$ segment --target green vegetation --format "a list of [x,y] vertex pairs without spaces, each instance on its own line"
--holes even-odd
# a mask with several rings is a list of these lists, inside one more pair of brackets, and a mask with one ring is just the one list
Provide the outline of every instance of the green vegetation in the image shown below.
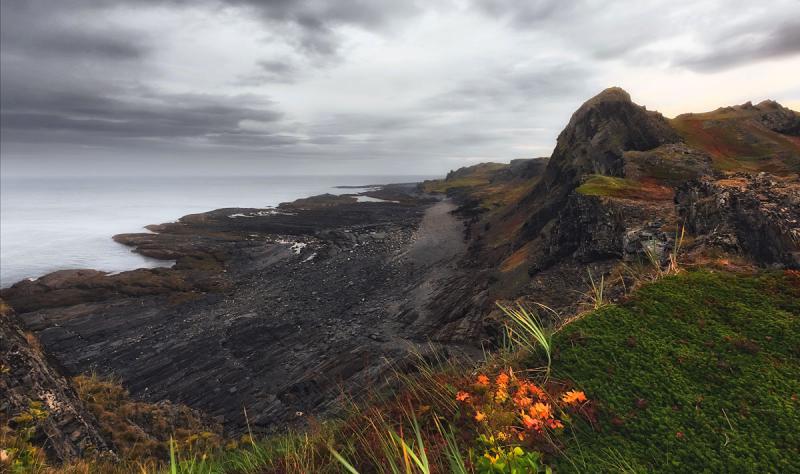
[[432,180],[424,183],[423,188],[425,192],[434,193],[446,193],[452,189],[465,188],[472,188],[490,183],[487,177],[475,177],[467,176],[445,180]]
[[712,158],[715,169],[726,171],[767,171],[779,174],[800,171],[800,142],[795,138],[775,132],[752,122],[748,113],[740,110],[711,112],[704,114],[689,114],[679,116],[669,122],[672,126],[690,146],[706,151]]
[[671,199],[672,195],[672,191],[662,186],[640,182],[634,180],[602,175],[591,175],[583,184],[576,189],[578,193],[589,196],[599,196],[623,198],[649,200],[656,200]]
[[459,189],[468,189],[472,192],[481,187],[489,184],[497,171],[508,168],[509,164],[493,163],[484,163],[449,172],[445,179],[437,180],[428,180],[423,183],[423,191],[431,193],[446,193],[449,191]]
[[598,420],[592,425],[582,422],[564,455],[555,462],[561,470],[582,472],[617,471],[624,465],[635,471],[706,472],[800,472],[800,376],[800,276],[792,272],[750,276],[699,271],[668,277],[641,288],[628,304],[604,307],[565,327],[555,338],[554,376],[572,380],[597,402]]

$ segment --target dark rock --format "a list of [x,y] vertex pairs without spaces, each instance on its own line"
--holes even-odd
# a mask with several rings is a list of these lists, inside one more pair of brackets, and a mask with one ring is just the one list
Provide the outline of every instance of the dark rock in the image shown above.
[[520,205],[531,210],[520,237],[525,240],[533,239],[565,205],[569,195],[580,184],[583,177],[589,174],[601,174],[611,176],[623,176],[625,161],[623,156],[626,151],[643,151],[652,149],[664,144],[678,142],[679,138],[663,116],[632,103],[629,94],[620,88],[611,88],[602,92],[582,105],[572,116],[568,125],[559,135],[556,147],[539,182]]
[[60,463],[91,456],[114,457],[102,435],[97,421],[77,395],[67,379],[51,364],[40,348],[30,342],[32,336],[27,336],[8,310],[0,314],[0,426],[15,425],[14,418],[30,410],[32,402],[38,402],[46,413],[46,418],[26,423],[34,428],[32,441],[42,446],[50,459]]
[[[412,352],[470,347],[481,329],[481,311],[469,305],[481,304],[454,297],[445,304],[432,298],[451,281],[463,281],[464,270],[457,263],[466,249],[459,220],[450,213],[456,206],[419,195],[413,186],[401,204],[386,202],[357,203],[349,200],[326,206],[324,197],[275,210],[225,209],[183,217],[180,221],[151,227],[158,233],[118,235],[116,240],[134,245],[142,253],[176,259],[173,269],[141,270],[113,275],[90,273],[52,275],[2,291],[22,313],[20,317],[70,375],[90,371],[118,377],[134,397],[147,401],[170,400],[224,418],[227,430],[238,433],[245,429],[244,406],[254,430],[264,432],[298,421],[295,412],[322,414],[339,398],[343,386],[354,394],[383,381],[394,365],[413,358]],[[438,312],[453,320],[453,329],[440,339],[431,328],[442,329]],[[412,305],[423,324],[405,324],[402,317]],[[471,311],[475,320],[468,324],[463,321],[464,311]],[[427,340],[442,339],[429,348]],[[461,295],[474,289],[461,286]]]
[[780,264],[792,268],[800,268],[800,185],[792,179],[773,177],[765,173],[753,175],[739,173],[722,180],[703,179],[691,181],[678,188],[675,198],[680,215],[684,218],[688,229],[693,233],[701,236],[699,244],[703,244],[718,247],[730,252],[746,252],[761,264]]

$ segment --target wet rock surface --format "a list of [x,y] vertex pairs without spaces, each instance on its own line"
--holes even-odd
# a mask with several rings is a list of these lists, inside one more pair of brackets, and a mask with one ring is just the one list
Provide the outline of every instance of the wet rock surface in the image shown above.
[[456,205],[418,194],[413,186],[386,190],[403,201],[304,200],[271,209],[225,209],[183,217],[179,222],[149,227],[156,233],[115,236],[144,255],[177,260],[173,269],[140,270],[109,276],[96,272],[61,273],[18,284],[2,292],[12,305],[23,308],[20,318],[69,374],[92,371],[118,376],[134,397],[152,401],[167,399],[196,408],[218,417],[231,432],[244,429],[244,407],[254,428],[265,431],[303,420],[297,413],[321,414],[341,395],[341,389],[357,392],[380,381],[393,364],[403,365],[413,351],[469,351],[475,347],[481,324],[464,316],[481,314],[461,297],[441,302],[437,297],[446,287],[451,294],[473,294],[460,261],[466,249],[462,224],[450,213]]

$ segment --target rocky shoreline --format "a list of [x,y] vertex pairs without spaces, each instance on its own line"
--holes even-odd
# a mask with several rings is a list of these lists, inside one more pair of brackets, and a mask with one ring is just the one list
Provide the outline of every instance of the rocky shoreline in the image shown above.
[[245,427],[244,408],[254,429],[266,432],[326,411],[344,390],[357,395],[358,389],[379,383],[393,366],[405,364],[414,353],[476,350],[480,327],[479,318],[462,318],[464,309],[458,306],[457,328],[447,324],[449,312],[441,307],[437,294],[465,280],[463,224],[452,213],[454,203],[420,192],[416,184],[386,186],[358,195],[310,197],[269,209],[222,209],[183,217],[175,223],[148,226],[152,233],[120,234],[113,238],[145,256],[176,262],[172,268],[141,269],[112,275],[90,270],[59,271],[33,281],[24,280],[2,291],[2,298],[15,308],[23,325],[36,334],[48,353],[68,375],[91,372],[119,378],[135,398],[156,401],[166,399],[193,407],[216,417],[232,433]]

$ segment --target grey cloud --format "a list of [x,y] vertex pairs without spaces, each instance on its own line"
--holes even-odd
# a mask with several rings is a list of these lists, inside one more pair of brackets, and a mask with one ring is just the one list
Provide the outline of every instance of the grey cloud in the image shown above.
[[590,68],[581,64],[569,63],[559,63],[551,65],[538,63],[533,65],[521,67],[510,66],[500,70],[496,70],[487,77],[464,81],[449,91],[431,99],[431,104],[443,109],[470,109],[481,106],[488,107],[525,107],[532,101],[548,100],[569,95],[579,95],[587,86],[586,77],[590,76]]
[[237,81],[238,84],[248,86],[254,86],[272,83],[282,83],[287,84],[295,82],[300,74],[299,67],[290,59],[285,58],[280,60],[276,59],[261,60],[256,63],[257,72],[239,77]]
[[737,34],[733,33],[717,39],[715,48],[709,53],[697,56],[693,56],[677,62],[678,64],[699,72],[714,72],[751,62],[793,55],[800,54],[800,21],[768,25],[770,29],[746,30]]
[[[59,82],[61,89],[38,79],[8,72],[4,73],[0,101],[2,110],[0,121],[6,141],[26,139],[34,135],[43,139],[74,141],[90,144],[100,139],[105,140],[115,138],[157,140],[182,139],[205,139],[213,142],[245,133],[241,123],[248,120],[267,128],[279,129],[278,123],[283,115],[274,109],[272,104],[251,96],[233,96],[163,93],[142,86],[112,87],[105,84],[90,84],[85,86],[67,81]],[[271,137],[277,130],[268,130],[261,134],[248,132],[253,137],[263,135],[267,144],[274,142]]]
[[408,18],[420,12],[414,1],[402,1],[380,2],[372,0],[342,0],[338,1],[318,0],[216,0],[223,5],[247,8],[271,26],[283,26],[283,34],[289,38],[293,45],[303,52],[315,56],[331,56],[339,53],[340,39],[334,30],[341,26],[351,26],[374,32],[381,31],[399,19]]
[[556,18],[563,18],[572,14],[576,11],[587,6],[585,1],[564,2],[559,0],[532,0],[528,1],[510,0],[476,0],[474,4],[481,11],[487,14],[510,22],[517,27],[524,28],[535,27],[537,23]]
[[68,57],[94,57],[115,60],[128,60],[141,58],[152,49],[145,39],[132,34],[116,31],[76,31],[64,30],[60,31],[51,29],[27,40],[11,34],[4,34],[2,40],[5,44],[7,51],[34,54],[43,59],[53,56]]
[[0,40],[5,53],[33,56],[40,60],[47,60],[51,58],[81,58],[105,60],[133,60],[141,58],[151,50],[150,39],[138,31],[108,24],[99,12],[85,9],[86,5],[82,2],[44,2],[33,0],[24,2],[13,0],[3,1],[0,7]]
[[[540,0],[525,1],[507,0],[474,0],[474,7],[490,17],[506,21],[522,34],[534,34],[546,41],[558,42],[571,53],[580,55],[588,60],[622,60],[630,64],[643,65],[678,65],[700,72],[712,72],[745,63],[796,54],[800,49],[800,26],[796,19],[800,12],[800,2],[793,0],[776,0],[764,5],[743,0],[718,1],[672,0],[657,0],[633,4],[625,2],[608,2]],[[682,37],[689,37],[709,53],[697,54],[694,50],[682,49],[664,51],[659,49],[658,44]]]

